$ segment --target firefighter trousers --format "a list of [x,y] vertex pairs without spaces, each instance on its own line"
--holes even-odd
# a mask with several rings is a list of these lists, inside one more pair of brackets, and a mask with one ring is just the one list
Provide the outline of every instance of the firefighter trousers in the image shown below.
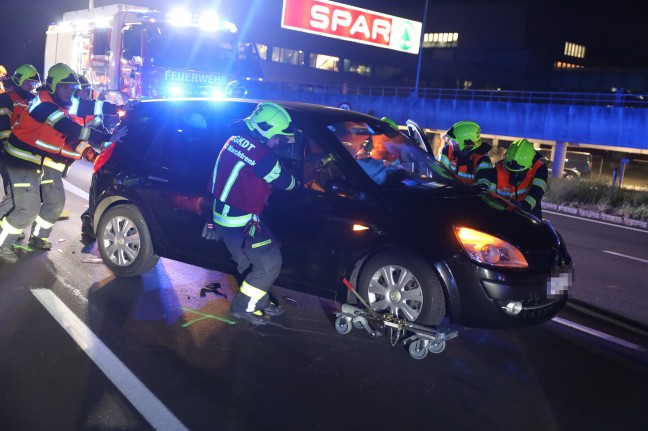
[[0,203],[0,213],[2,217],[0,224],[0,246],[13,244],[26,227],[32,224],[31,235],[44,239],[49,237],[53,225],[58,219],[65,205],[65,195],[62,178],[62,173],[54,169],[44,166],[42,168],[38,165],[30,166],[25,165],[15,166],[8,164],[7,169],[9,174],[10,192]]
[[243,227],[225,227],[215,224],[217,232],[224,242],[232,258],[236,262],[238,272],[242,274],[246,273],[240,288],[232,301],[231,310],[238,312],[252,312],[266,307],[270,300],[268,293],[280,272],[282,264],[282,257],[279,244],[266,224],[261,221],[260,228],[255,232],[255,236],[251,237],[243,231]]

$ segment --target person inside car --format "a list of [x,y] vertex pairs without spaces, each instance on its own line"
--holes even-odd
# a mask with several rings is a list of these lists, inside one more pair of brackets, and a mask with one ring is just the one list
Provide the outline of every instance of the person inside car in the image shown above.
[[504,158],[496,164],[491,181],[494,185],[495,191],[498,195],[503,196],[540,219],[542,218],[541,205],[541,200],[547,188],[548,169],[543,160],[542,154],[536,150],[531,142],[526,139],[518,139],[512,143],[506,151]]
[[443,141],[446,143],[438,155],[436,159],[449,169],[465,184],[475,184],[485,188],[489,188],[489,175],[493,167],[488,153],[492,147],[489,144],[482,142],[480,134],[481,132],[480,127],[477,123],[469,121],[460,121],[452,126],[442,137]]
[[272,187],[282,190],[294,190],[298,184],[296,178],[282,167],[274,151],[281,143],[287,143],[294,139],[292,119],[285,109],[275,103],[263,102],[258,104],[250,115],[241,122],[232,123],[232,135],[221,150],[214,166],[212,192],[214,197],[213,210],[214,227],[218,235],[224,242],[232,258],[236,262],[238,272],[244,277],[239,290],[232,300],[231,313],[233,317],[258,325],[268,323],[269,317],[283,314],[283,307],[270,301],[269,292],[281,269],[282,257],[278,243],[267,224],[262,221],[261,216]]

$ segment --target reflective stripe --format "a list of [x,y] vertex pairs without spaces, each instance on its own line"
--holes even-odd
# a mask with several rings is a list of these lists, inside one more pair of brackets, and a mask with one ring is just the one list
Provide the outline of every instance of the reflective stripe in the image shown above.
[[59,163],[55,162],[49,158],[46,157],[44,160],[43,165],[53,169],[57,171],[62,172],[65,170],[66,166],[64,163]]
[[0,237],[0,246],[4,244],[5,241],[9,235],[18,235],[22,233],[22,229],[16,228],[9,224],[5,216],[0,223],[0,230],[1,228]]
[[46,123],[48,125],[52,127],[60,120],[64,117],[65,117],[65,113],[62,111],[58,110],[53,113],[47,118]]
[[91,132],[91,128],[87,127],[82,127],[81,130],[81,132],[79,136],[79,139],[83,141],[87,141],[89,139]]
[[475,172],[477,172],[483,169],[491,169],[492,167],[493,166],[489,163],[484,161],[484,162],[479,163],[475,169]]
[[52,227],[53,225],[54,224],[47,221],[40,217],[40,216],[41,215],[37,216],[35,221],[37,225],[38,226],[42,227],[44,229],[48,229]]
[[97,100],[98,101],[95,101],[94,111],[94,115],[101,115],[103,112],[103,103],[105,102],[101,101]]
[[281,167],[278,161],[277,162],[270,172],[265,176],[262,178],[268,183],[269,183],[277,179],[281,173]]
[[0,115],[6,115],[10,117],[12,115],[12,111],[7,108],[0,108]]
[[35,143],[37,147],[39,147],[43,148],[47,150],[59,152],[59,147],[51,144],[49,144],[39,139],[37,139]]
[[87,148],[91,146],[87,141],[83,141],[77,146],[76,151],[79,154],[83,154],[83,153]]
[[242,227],[246,225],[252,218],[252,214],[242,215],[244,216],[231,217],[214,212],[213,215],[213,221],[218,224],[224,227]]
[[0,227],[4,232],[5,230],[9,232],[9,234],[20,234],[23,230],[12,226],[7,220],[5,216],[0,223]]
[[242,161],[237,162],[229,176],[221,194],[219,198],[220,201],[225,202],[240,172],[246,164]]
[[36,97],[31,101],[29,107],[29,111],[30,113],[38,106],[42,103],[40,99],[40,93],[38,93]]
[[292,190],[295,186],[296,185],[296,181],[295,177],[291,175],[291,181],[290,185],[285,189],[288,190]]
[[5,147],[6,152],[17,158],[35,163],[41,165],[42,157],[31,153],[31,152],[26,151],[15,147],[8,142],[7,141]]
[[78,98],[76,97],[72,97],[72,102],[68,112],[71,115],[77,115],[78,109],[80,102]]
[[271,239],[267,239],[267,240],[257,243],[252,244],[251,247],[252,248],[256,248],[264,246],[269,244],[273,242],[272,241]]
[[41,185],[46,184],[51,184],[55,181],[51,179],[49,180],[45,180],[40,182]]
[[452,167],[450,166],[451,164],[449,159],[445,154],[441,153],[438,157],[437,160],[447,167],[448,168]]
[[543,180],[539,178],[534,178],[531,184],[539,187],[544,191],[546,191],[547,185],[546,181]]
[[62,148],[61,151],[61,155],[70,158],[77,160],[81,158],[81,154],[78,153],[74,151],[69,151]]
[[7,139],[9,136],[11,131],[9,130],[5,131],[0,132],[0,139]]
[[244,281],[241,286],[240,291],[242,293],[250,298],[250,300],[247,305],[246,312],[255,312],[257,302],[266,295],[266,292],[251,285]]
[[26,188],[31,186],[31,184],[29,183],[14,183],[13,186],[15,188]]
[[527,195],[524,199],[530,206],[531,210],[532,209],[536,206],[537,202],[536,199],[535,199],[529,195]]

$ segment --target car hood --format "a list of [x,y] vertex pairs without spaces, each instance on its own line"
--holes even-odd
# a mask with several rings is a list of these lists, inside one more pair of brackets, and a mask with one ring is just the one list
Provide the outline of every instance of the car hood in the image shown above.
[[553,231],[538,219],[519,209],[506,200],[494,194],[483,191],[475,187],[455,186],[448,186],[432,189],[425,187],[399,187],[383,189],[383,194],[389,204],[390,209],[405,220],[413,215],[417,223],[431,224],[444,227],[450,225],[472,228],[498,237],[522,249],[530,250],[547,249],[556,245],[557,239]]

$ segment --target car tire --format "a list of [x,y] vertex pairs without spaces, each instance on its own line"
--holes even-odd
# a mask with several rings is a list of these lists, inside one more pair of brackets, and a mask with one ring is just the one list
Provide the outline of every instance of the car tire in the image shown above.
[[399,250],[381,253],[371,258],[363,267],[360,274],[358,284],[358,291],[371,307],[380,312],[387,312],[416,323],[433,326],[438,326],[445,316],[446,312],[445,299],[442,287],[438,277],[433,269],[420,259],[408,253]]
[[97,245],[103,261],[110,270],[118,276],[128,277],[142,275],[155,267],[159,259],[154,253],[150,232],[144,218],[141,213],[135,206],[126,204],[112,207],[102,215],[97,228]]

